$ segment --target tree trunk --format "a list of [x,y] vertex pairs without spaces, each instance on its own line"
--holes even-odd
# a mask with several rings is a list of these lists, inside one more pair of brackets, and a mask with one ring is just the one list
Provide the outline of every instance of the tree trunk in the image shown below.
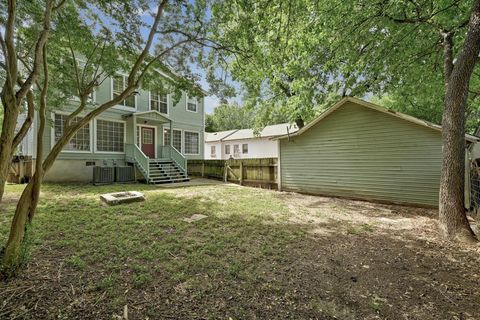
[[6,106],[8,107],[4,107],[4,116],[2,130],[0,138],[0,201],[1,203],[4,193],[5,185],[7,180],[13,152],[12,147],[15,133],[15,129],[18,117],[19,110],[15,107],[10,107]]
[[470,226],[465,213],[464,203],[465,145],[465,109],[470,80],[480,51],[480,0],[476,0],[472,10],[467,35],[462,49],[454,65],[448,45],[445,49],[445,86],[446,90],[442,124],[442,147],[443,155],[439,199],[439,219],[441,231],[447,239],[465,242],[475,242],[477,239]]
[[32,204],[34,185],[38,180],[35,174],[34,177],[28,184],[22,193],[16,208],[10,231],[8,240],[2,258],[2,271],[8,275],[13,274],[21,262],[20,253],[24,238],[30,207],[31,209]]
[[39,127],[37,133],[37,145],[35,171],[32,179],[24,190],[18,202],[12,223],[8,241],[7,242],[2,260],[2,269],[8,274],[14,273],[19,265],[23,262],[20,253],[22,246],[24,242],[26,226],[32,222],[38,203],[41,185],[44,176],[43,163],[43,136],[45,128],[46,120],[45,114],[46,110],[46,99],[49,82],[46,49],[46,45],[42,49],[43,55],[44,81],[40,96],[40,104],[38,112],[39,116]]

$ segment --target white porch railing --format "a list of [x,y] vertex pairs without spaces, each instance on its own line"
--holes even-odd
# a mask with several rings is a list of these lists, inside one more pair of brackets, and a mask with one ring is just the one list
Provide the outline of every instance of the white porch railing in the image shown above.
[[147,179],[148,181],[149,175],[149,159],[136,144],[125,144],[126,160],[132,162],[136,163]]
[[184,156],[184,155],[179,152],[175,147],[166,145],[168,146],[163,146],[161,147],[162,155],[163,158],[169,158],[176,162],[179,167],[186,172],[187,172],[187,160]]

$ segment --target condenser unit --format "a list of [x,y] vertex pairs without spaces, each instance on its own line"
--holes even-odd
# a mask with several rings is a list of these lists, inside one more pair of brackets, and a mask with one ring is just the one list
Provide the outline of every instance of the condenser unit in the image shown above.
[[93,169],[93,184],[97,185],[100,184],[109,184],[114,183],[115,179],[115,172],[114,167],[99,166],[95,166]]

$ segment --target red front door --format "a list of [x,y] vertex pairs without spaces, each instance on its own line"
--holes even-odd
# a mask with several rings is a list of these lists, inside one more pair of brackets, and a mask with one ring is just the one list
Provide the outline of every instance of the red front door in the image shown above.
[[146,156],[150,158],[155,158],[155,129],[150,127],[141,127],[141,149]]

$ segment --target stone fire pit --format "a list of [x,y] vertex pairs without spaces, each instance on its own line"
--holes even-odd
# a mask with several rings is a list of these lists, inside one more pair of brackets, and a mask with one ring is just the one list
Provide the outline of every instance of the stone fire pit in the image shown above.
[[142,193],[135,191],[128,191],[124,192],[118,192],[114,193],[102,194],[100,197],[101,200],[109,205],[116,205],[128,203],[144,201],[145,199],[144,195]]

